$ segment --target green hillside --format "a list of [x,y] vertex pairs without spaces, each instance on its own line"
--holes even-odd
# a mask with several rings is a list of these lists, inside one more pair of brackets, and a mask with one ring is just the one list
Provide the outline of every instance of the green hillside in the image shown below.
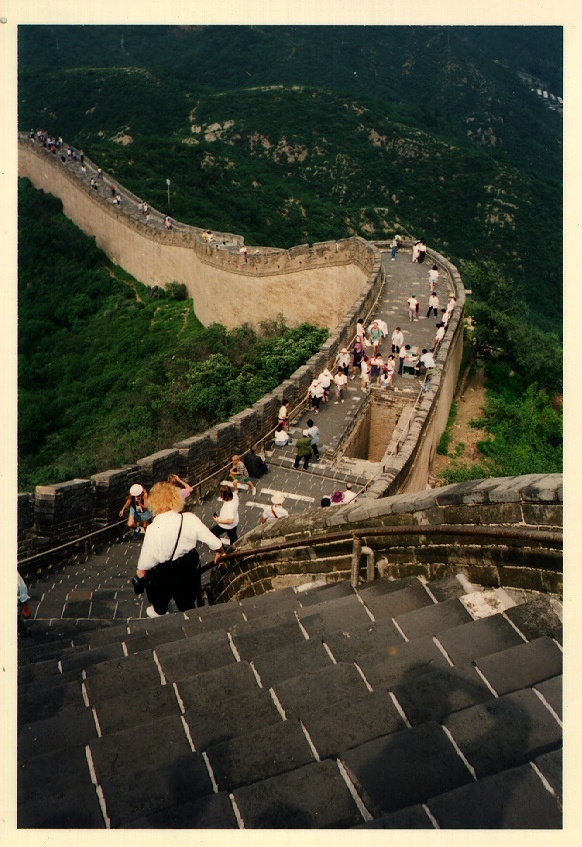
[[[457,264],[471,293],[466,308],[474,319],[476,352],[489,363],[488,430],[492,437],[483,447],[484,463],[478,470],[461,468],[460,475],[526,472],[529,466],[555,471],[561,463],[561,410],[554,393],[561,391],[561,374],[546,364],[561,359],[562,307],[562,118],[522,83],[519,71],[538,77],[553,94],[562,96],[562,32],[560,27],[384,27],[20,26],[19,31],[19,129],[42,129],[65,138],[151,205],[186,223],[243,234],[248,244],[283,247],[356,235],[371,239],[389,239],[397,229],[405,236],[422,237]],[[319,332],[303,327],[304,346],[282,325],[269,325],[258,336],[246,327],[229,334],[217,325],[203,331],[179,286],[155,301],[144,287],[115,267],[61,215],[59,202],[43,197],[24,181],[20,197],[19,350],[19,467],[21,487],[66,479],[130,461],[242,409],[291,373],[319,345]],[[292,361],[286,353],[289,336],[299,354]],[[173,187],[168,207],[166,179]]]
[[58,482],[125,464],[205,429],[248,407],[283,381],[318,349],[328,332],[305,324],[289,330],[283,323],[266,323],[258,333],[246,325],[229,332],[217,323],[205,329],[196,318],[184,286],[175,283],[155,293],[109,262],[101,250],[63,215],[60,200],[35,190],[27,179],[19,181],[19,490],[30,490],[33,485]]
[[[561,118],[532,94],[517,76],[517,69],[538,70],[562,59],[559,28],[312,27],[23,27],[20,36],[19,124],[22,130],[41,126],[75,144],[144,199],[177,218],[196,225],[238,232],[250,243],[283,247],[357,234],[370,238],[387,238],[398,228],[405,234],[422,237],[462,267],[464,261],[495,261],[518,287],[527,287],[531,321],[546,329],[561,332]],[[166,179],[171,178],[173,194],[167,210]],[[508,56],[520,62],[506,68]]]

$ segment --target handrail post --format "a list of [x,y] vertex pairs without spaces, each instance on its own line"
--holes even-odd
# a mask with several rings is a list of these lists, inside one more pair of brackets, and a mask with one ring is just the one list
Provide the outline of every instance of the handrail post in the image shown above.
[[360,537],[354,535],[353,540],[352,560],[351,573],[351,582],[352,588],[356,589],[358,585],[359,581],[360,557],[361,557],[362,541]]

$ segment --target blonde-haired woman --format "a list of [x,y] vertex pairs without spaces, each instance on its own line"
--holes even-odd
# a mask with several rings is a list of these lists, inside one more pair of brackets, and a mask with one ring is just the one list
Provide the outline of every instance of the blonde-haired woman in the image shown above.
[[146,534],[137,567],[137,577],[144,580],[146,592],[151,605],[145,610],[148,617],[159,617],[167,612],[169,603],[172,598],[180,612],[194,608],[201,584],[198,553],[195,548],[199,540],[215,552],[215,565],[225,554],[222,544],[193,512],[182,514],[184,501],[179,489],[171,482],[158,482],[150,490],[148,505],[155,517]]

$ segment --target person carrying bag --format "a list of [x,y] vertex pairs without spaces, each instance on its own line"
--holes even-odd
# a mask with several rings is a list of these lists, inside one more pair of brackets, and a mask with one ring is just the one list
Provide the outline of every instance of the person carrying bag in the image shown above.
[[169,602],[173,599],[179,611],[185,611],[195,607],[201,586],[200,559],[195,547],[200,540],[215,552],[215,565],[225,554],[221,541],[192,513],[181,514],[184,502],[179,490],[171,483],[159,482],[150,491],[149,505],[155,517],[146,534],[137,567],[136,578],[132,579],[136,593],[146,591],[150,605],[146,610],[147,616],[152,618],[167,614]]

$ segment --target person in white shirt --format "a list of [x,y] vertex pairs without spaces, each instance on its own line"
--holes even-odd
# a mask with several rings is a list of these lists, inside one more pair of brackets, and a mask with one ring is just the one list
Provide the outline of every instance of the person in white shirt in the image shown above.
[[351,502],[357,496],[352,489],[353,487],[351,482],[346,482],[346,489],[343,496],[343,503],[345,504]]
[[216,523],[209,529],[218,538],[226,532],[229,538],[230,544],[234,544],[238,538],[237,529],[239,522],[239,498],[237,490],[238,484],[235,478],[232,489],[227,485],[221,485],[219,488],[219,497],[222,503],[220,513],[214,513],[213,517]]
[[445,327],[441,322],[438,326],[436,335],[433,344],[432,352],[433,352],[443,339],[445,332]]
[[429,272],[429,283],[431,292],[434,291],[439,278],[439,271],[437,265],[433,265]]
[[393,332],[391,337],[392,349],[392,354],[399,355],[400,349],[404,343],[404,339],[403,334],[400,327],[396,327],[395,331]]
[[336,404],[345,402],[344,399],[343,392],[347,385],[348,380],[347,376],[343,370],[338,370],[334,378],[337,399],[333,402]]
[[430,318],[432,312],[434,311],[434,316],[438,317],[439,300],[437,294],[433,292],[429,295],[428,305],[428,309],[426,317]]
[[341,349],[341,350],[336,359],[336,363],[338,371],[343,371],[347,375],[349,369],[351,358],[348,349],[345,347]]
[[456,305],[456,299],[452,294],[449,298],[446,309],[451,315]]
[[271,505],[264,508],[261,520],[261,525],[275,520],[282,517],[288,516],[288,512],[282,505],[286,497],[280,492],[275,492],[271,498]]
[[280,407],[278,414],[278,419],[279,423],[283,425],[286,428],[288,424],[288,404],[283,403]]
[[312,410],[313,408],[315,414],[319,414],[319,407],[324,394],[324,389],[317,378],[312,381],[307,393],[307,397],[310,399]]
[[370,383],[370,366],[368,357],[364,354],[362,358],[361,365],[361,388],[363,391],[367,391]]
[[170,482],[155,483],[150,492],[148,504],[155,517],[145,536],[137,566],[137,580],[144,585],[150,604],[146,611],[147,617],[156,617],[167,613],[169,602],[173,599],[179,611],[185,611],[195,606],[200,587],[199,557],[195,547],[199,540],[216,553],[214,561],[217,565],[225,554],[222,543],[203,523],[194,513],[181,514],[184,504],[184,500],[178,488]]
[[409,319],[411,321],[417,321],[417,311],[418,301],[413,294],[407,300]]
[[290,443],[290,437],[283,424],[280,422],[277,427],[274,433],[274,442],[276,446],[283,447]]
[[321,385],[323,389],[323,402],[327,402],[329,397],[333,376],[327,367],[318,375],[318,380]]
[[311,439],[311,444],[313,455],[314,460],[318,461],[320,457],[319,454],[319,440],[320,432],[319,428],[315,425],[313,419],[307,419],[307,432]]
[[420,363],[424,366],[425,370],[435,367],[434,357],[432,352],[427,351],[427,349],[423,349],[420,358]]

